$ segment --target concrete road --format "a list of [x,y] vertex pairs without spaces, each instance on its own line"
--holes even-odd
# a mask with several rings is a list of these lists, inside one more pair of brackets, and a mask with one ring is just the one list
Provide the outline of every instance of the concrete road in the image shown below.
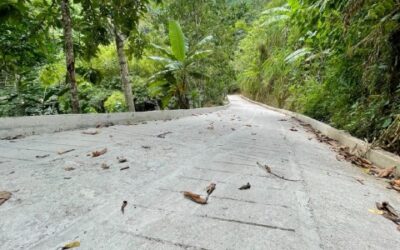
[[[231,96],[232,105],[225,111],[167,121],[157,121],[128,126],[115,126],[99,129],[100,134],[86,135],[80,130],[33,136],[13,141],[0,141],[0,189],[13,192],[12,198],[0,206],[0,249],[56,249],[66,243],[77,240],[81,242],[81,249],[395,249],[400,247],[400,233],[396,229],[396,225],[382,216],[368,211],[375,208],[375,202],[387,200],[395,207],[400,208],[399,194],[385,188],[385,182],[374,178],[348,163],[338,161],[334,152],[325,144],[320,143],[309,133],[288,117],[247,102],[236,96]],[[207,205],[200,205],[184,198],[181,192],[186,190],[204,194],[205,188],[211,182],[218,184]],[[257,162],[268,164],[274,173],[296,181],[286,181],[273,176],[257,165]],[[107,153],[95,158],[88,156],[91,152],[107,148]],[[123,200],[129,201],[124,214],[120,211]],[[249,190],[237,190],[248,182],[252,185]],[[125,157],[128,162],[118,163],[117,157]],[[56,152],[74,149],[75,150],[61,155]],[[109,165],[110,169],[101,169],[102,162]],[[355,179],[363,178],[365,186]],[[156,136],[171,131],[162,138]],[[293,126],[299,131],[290,131]],[[35,157],[49,155],[43,158]]]

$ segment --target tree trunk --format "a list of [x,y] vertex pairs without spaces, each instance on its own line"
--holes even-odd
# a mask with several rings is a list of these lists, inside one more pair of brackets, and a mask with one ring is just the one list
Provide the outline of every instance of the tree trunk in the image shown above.
[[80,111],[77,87],[75,73],[75,66],[73,46],[72,27],[70,14],[69,7],[69,0],[61,0],[62,23],[63,25],[64,34],[65,50],[66,59],[67,79],[68,83],[69,81],[70,89],[71,101],[72,113],[79,113]]
[[114,28],[114,32],[115,36],[116,46],[119,62],[120,68],[120,74],[121,78],[122,86],[124,93],[126,103],[130,112],[135,112],[135,108],[132,91],[131,85],[129,81],[129,73],[128,66],[125,53],[124,50],[124,39],[115,26]]

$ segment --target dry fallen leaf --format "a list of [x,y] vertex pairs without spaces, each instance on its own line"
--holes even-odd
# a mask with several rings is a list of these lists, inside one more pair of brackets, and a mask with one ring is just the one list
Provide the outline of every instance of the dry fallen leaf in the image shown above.
[[370,169],[369,173],[379,177],[382,178],[389,178],[393,173],[396,169],[396,167],[386,168],[382,169],[375,167],[374,167]]
[[12,193],[7,191],[0,191],[0,205],[1,205],[9,199],[12,195]]
[[120,168],[120,171],[125,170],[131,168],[128,166],[126,167],[124,167]]
[[251,188],[251,186],[249,182],[248,183],[244,185],[237,189],[242,190],[246,190]]
[[97,151],[93,151],[92,153],[92,157],[97,157],[102,155],[106,153],[107,152],[107,148],[104,148],[104,149]]
[[118,162],[121,163],[127,162],[127,159],[126,158],[121,156],[122,157],[117,157]]
[[184,191],[183,193],[185,198],[189,199],[199,204],[207,204],[207,200],[208,196],[206,199],[203,198],[199,195],[188,191]]
[[124,214],[125,207],[127,206],[128,202],[124,200],[122,205],[121,208],[121,212]]
[[400,179],[394,179],[396,180],[391,180],[390,183],[392,186],[396,186],[400,187]]
[[215,190],[216,186],[216,184],[215,183],[211,183],[207,186],[206,190],[208,195],[211,195],[214,190]]
[[295,131],[293,132],[299,131],[295,128],[293,127],[289,129],[291,130],[289,131]]
[[[386,201],[382,202],[383,203],[376,202],[376,208],[381,211],[382,211],[382,216],[383,216],[388,219],[395,223],[395,224],[400,225],[400,219],[398,214],[396,210]],[[399,227],[396,228],[399,230]]]
[[63,250],[69,249],[73,248],[78,247],[80,246],[80,242],[78,241],[74,241],[69,243],[68,243],[63,246],[62,249]]
[[45,158],[49,156],[50,156],[50,154],[47,154],[43,155],[36,155],[35,157],[39,159]]
[[390,168],[389,168],[381,170],[381,171],[378,175],[378,177],[382,178],[386,178],[390,176],[396,169],[396,167],[392,167]]
[[76,169],[72,167],[71,167],[65,167],[64,170],[67,171],[71,171]]

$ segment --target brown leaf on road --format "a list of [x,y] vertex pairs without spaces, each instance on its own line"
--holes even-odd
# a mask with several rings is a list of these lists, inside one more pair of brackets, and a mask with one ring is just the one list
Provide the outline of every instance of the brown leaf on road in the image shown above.
[[0,191],[0,205],[1,205],[9,199],[12,195],[12,193],[7,191]]
[[131,168],[128,166],[126,167],[124,167],[120,168],[120,171],[125,170]]
[[249,124],[247,124],[244,126],[251,127],[253,126]]
[[144,149],[151,149],[151,147],[149,146],[142,145],[144,146],[140,146]]
[[299,131],[295,128],[293,127],[289,129],[291,130],[289,131],[295,131],[293,132]]
[[35,157],[38,159],[46,158],[46,157],[50,156],[50,154],[47,154],[43,155],[36,155]]
[[65,167],[64,170],[67,171],[71,171],[76,169],[72,167],[71,167]]
[[393,174],[396,169],[396,167],[393,167],[381,169],[374,167],[370,169],[370,173],[377,176],[381,178],[390,178]]
[[208,196],[204,199],[205,198],[203,198],[199,195],[188,191],[184,191],[183,193],[184,197],[197,203],[200,204],[204,205],[207,204]]
[[215,183],[211,183],[207,186],[206,190],[208,195],[211,195],[212,193],[216,188],[216,184]]
[[117,157],[118,162],[121,163],[127,162],[127,159],[125,157],[121,156],[122,157]]
[[61,155],[74,151],[76,149],[70,149],[66,150],[58,151],[58,154]]
[[97,157],[102,155],[106,153],[107,152],[107,148],[103,148],[105,149],[95,151],[94,150],[91,154],[92,157]]
[[64,245],[64,246],[60,249],[65,250],[73,248],[78,247],[80,246],[80,242],[78,241],[74,241],[69,243],[68,243]]
[[125,199],[122,204],[121,209],[122,214],[124,214],[125,207],[126,207],[128,203]]
[[235,128],[231,128],[232,132],[233,131],[237,130]]
[[[400,220],[399,215],[395,209],[386,201],[382,202],[383,203],[376,202],[376,208],[384,213],[381,215],[388,219],[395,223],[395,224],[400,225]],[[396,228],[399,229],[399,227]]]
[[400,179],[394,179],[396,180],[392,180],[391,179],[390,184],[394,186],[399,186],[400,188]]
[[251,188],[251,186],[249,182],[248,183],[244,185],[237,189],[242,190],[246,190]]
[[396,180],[392,180],[388,183],[391,185],[386,188],[393,189],[400,192],[400,179],[394,179]]

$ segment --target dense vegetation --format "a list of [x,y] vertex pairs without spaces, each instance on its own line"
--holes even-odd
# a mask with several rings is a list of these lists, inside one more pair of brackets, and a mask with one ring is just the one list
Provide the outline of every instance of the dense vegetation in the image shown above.
[[398,117],[400,108],[400,2],[396,0],[383,0],[379,1],[365,0],[291,0],[287,1],[271,0],[253,23],[243,25],[247,35],[241,42],[237,50],[235,63],[240,85],[244,93],[254,99],[276,106],[297,111],[331,124],[337,128],[344,129],[359,137],[364,138],[392,151],[400,152],[400,122]]
[[[137,109],[139,111],[157,108],[185,108],[221,104],[234,83],[235,76],[232,64],[233,52],[240,38],[236,33],[235,24],[238,20],[250,20],[251,12],[257,2],[218,0],[187,1],[181,0],[160,1],[138,0],[114,1],[96,0],[5,0],[0,2],[0,116],[11,116],[87,112],[117,112]],[[184,57],[179,56],[177,50],[182,50]]]
[[196,1],[178,0],[107,0],[2,0],[0,6],[0,116],[38,115],[42,114],[141,111],[159,108],[166,109],[198,107],[221,104],[228,93],[240,90],[245,95],[268,104],[304,113],[394,152],[400,153],[400,87],[400,0],[251,0],[200,0]]

